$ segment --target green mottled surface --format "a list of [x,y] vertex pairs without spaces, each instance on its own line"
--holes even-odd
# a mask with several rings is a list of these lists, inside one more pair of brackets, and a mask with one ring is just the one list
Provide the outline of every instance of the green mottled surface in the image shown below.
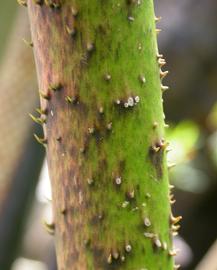
[[[36,6],[30,0],[28,3],[40,89],[46,93],[52,84],[60,83],[62,87],[59,91],[52,91],[50,100],[41,99],[42,107],[48,108],[47,124],[43,127],[47,141],[49,167],[52,182],[55,218],[55,234],[59,269],[99,270],[103,269],[134,270],[173,270],[173,260],[169,254],[172,249],[170,225],[170,212],[168,178],[165,155],[164,126],[160,72],[158,61],[153,2],[152,0],[130,1],[94,1],[68,1],[63,2],[59,11],[44,5]],[[139,102],[132,107],[125,108],[124,104],[128,101],[129,97],[139,97]],[[76,98],[76,104],[66,102],[65,97]],[[145,232],[155,233],[155,237],[151,239],[144,236]],[[71,7],[78,10],[78,15],[73,17]],[[152,224],[148,227],[144,225],[144,217]],[[68,32],[76,29],[76,33],[72,38]],[[121,176],[121,184],[117,185],[114,181]],[[140,76],[145,77],[146,83],[141,82]],[[160,244],[165,248],[156,246],[155,239]],[[88,184],[88,179],[92,180],[92,185]],[[57,140],[57,136],[61,136],[61,140]],[[120,104],[115,104],[118,99]],[[157,122],[157,127],[152,126]],[[93,49],[89,49],[93,43]],[[128,253],[127,248],[132,249]],[[157,147],[156,153],[153,148]]]

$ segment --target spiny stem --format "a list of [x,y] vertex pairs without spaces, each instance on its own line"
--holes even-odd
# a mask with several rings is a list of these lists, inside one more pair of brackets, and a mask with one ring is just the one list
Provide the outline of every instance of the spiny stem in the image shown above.
[[44,5],[37,5],[29,0],[28,5],[39,85],[44,91],[40,92],[42,108],[47,108],[46,125],[42,125],[47,139],[35,137],[42,145],[49,140],[47,147],[47,156],[52,183],[56,246],[59,269],[69,270],[73,269],[88,270],[114,269],[118,270],[163,269],[172,270],[174,266],[174,251],[171,237],[180,227],[176,224],[180,219],[171,216],[170,204],[174,203],[174,199],[169,189],[166,155],[168,144],[164,138],[164,118],[162,100],[162,93],[169,88],[161,83],[168,72],[161,69],[167,62],[158,51],[156,37],[160,30],[156,28],[154,9],[152,0],[138,1],[131,0],[91,1],[56,1],[46,0]]

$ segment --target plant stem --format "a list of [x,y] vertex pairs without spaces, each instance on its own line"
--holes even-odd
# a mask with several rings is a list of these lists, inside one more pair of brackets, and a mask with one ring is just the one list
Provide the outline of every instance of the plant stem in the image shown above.
[[169,189],[165,150],[167,145],[164,138],[164,120],[162,102],[162,91],[160,73],[160,67],[165,64],[158,54],[153,0],[135,1],[131,0],[81,1],[66,0],[61,2],[47,1],[40,5],[28,0],[28,8],[40,91],[41,91],[41,106],[48,111],[44,130],[50,176],[52,184],[56,247],[59,270],[96,270],[105,269],[138,270],[173,269],[172,247],[170,221]]

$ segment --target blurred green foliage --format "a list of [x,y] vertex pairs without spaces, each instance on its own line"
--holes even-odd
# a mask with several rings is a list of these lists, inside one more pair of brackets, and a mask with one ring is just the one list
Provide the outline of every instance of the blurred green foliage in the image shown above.
[[168,154],[168,162],[176,163],[180,163],[190,159],[193,157],[193,153],[194,151],[197,147],[196,145],[198,141],[200,133],[199,127],[198,126],[195,122],[191,121],[182,121],[174,127],[169,128],[167,132],[167,138],[169,139],[171,151]]
[[168,164],[177,164],[171,171],[170,176],[172,180],[176,187],[182,190],[195,193],[199,193],[203,192],[208,188],[209,184],[209,179],[207,175],[202,170],[198,169],[195,163],[195,159],[197,158],[198,152],[202,146],[201,143],[200,133],[200,129],[196,122],[188,120],[184,120],[186,121],[182,121],[174,127],[172,127],[168,130],[167,134],[170,144],[170,150],[168,154]]

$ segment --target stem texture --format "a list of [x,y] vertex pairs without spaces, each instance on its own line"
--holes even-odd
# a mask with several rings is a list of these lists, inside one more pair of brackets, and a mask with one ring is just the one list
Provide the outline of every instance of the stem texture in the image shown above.
[[47,112],[44,127],[45,138],[37,139],[47,147],[47,155],[52,186],[53,196],[54,224],[48,227],[54,229],[59,270],[99,270],[104,269],[139,270],[168,270],[173,269],[171,230],[168,176],[165,155],[166,143],[164,137],[164,122],[162,102],[161,72],[160,67],[165,63],[158,54],[153,0],[127,0],[84,1],[66,0],[61,2],[53,1],[36,1],[28,0],[28,6],[40,92],[42,110]]

